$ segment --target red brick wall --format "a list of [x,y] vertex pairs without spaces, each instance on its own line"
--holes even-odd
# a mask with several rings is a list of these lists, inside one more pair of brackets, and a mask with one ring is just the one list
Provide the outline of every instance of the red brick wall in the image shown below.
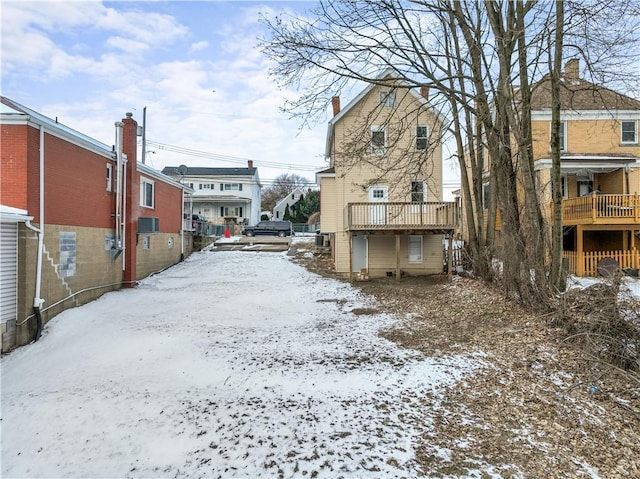
[[27,203],[27,196],[28,150],[27,145],[28,127],[25,125],[2,125],[0,136],[1,147],[0,180],[0,203],[4,205],[26,210],[28,206]]
[[45,222],[50,224],[106,228],[114,228],[115,193],[106,190],[106,164],[111,163],[109,159],[51,135],[45,135]]
[[[45,167],[45,222],[49,224],[109,228],[113,228],[114,193],[106,191],[106,166],[109,161],[106,157],[96,154],[52,135],[44,133]],[[1,203],[5,205],[28,210],[29,215],[34,216],[34,223],[39,223],[40,141],[40,129],[25,125],[2,125]]]

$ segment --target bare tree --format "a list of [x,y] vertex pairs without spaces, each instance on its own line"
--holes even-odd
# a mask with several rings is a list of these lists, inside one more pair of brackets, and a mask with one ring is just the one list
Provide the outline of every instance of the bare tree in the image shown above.
[[302,188],[309,185],[310,181],[306,178],[294,173],[283,173],[275,178],[271,184],[262,189],[261,200],[261,207],[263,211],[272,211],[277,201],[288,195],[297,188]]
[[[615,47],[629,43],[637,33],[620,34],[613,31],[603,39],[593,40],[590,30],[595,24],[610,28],[609,14],[603,5],[631,14],[634,9],[592,0],[586,8],[579,2],[566,2],[566,23],[563,5],[527,0],[482,1],[430,0],[374,0],[352,1],[325,0],[305,16],[265,19],[271,37],[263,42],[263,50],[274,62],[273,77],[287,85],[299,87],[302,93],[299,99],[285,104],[285,110],[309,123],[325,111],[333,96],[350,89],[357,80],[391,89],[428,88],[432,91],[430,105],[439,110],[444,130],[450,134],[461,169],[463,195],[475,270],[484,277],[491,278],[490,262],[495,251],[493,231],[497,210],[501,220],[500,246],[505,292],[533,305],[540,304],[558,289],[558,269],[561,262],[561,219],[555,221],[551,281],[547,274],[550,245],[546,238],[543,210],[537,191],[533,160],[531,117],[531,91],[549,71],[558,70],[564,51],[563,38],[572,39],[571,49],[589,59],[593,74],[605,71],[604,45]],[[391,168],[408,172],[416,160],[406,155]],[[358,151],[364,143],[353,143],[349,152],[354,162],[363,161]],[[555,59],[552,66],[540,59],[553,54]],[[553,164],[553,177],[559,176],[559,160]],[[360,126],[363,130],[373,120],[364,118]],[[384,70],[392,73],[382,78],[377,74]],[[557,83],[561,80],[553,74],[549,81]]]

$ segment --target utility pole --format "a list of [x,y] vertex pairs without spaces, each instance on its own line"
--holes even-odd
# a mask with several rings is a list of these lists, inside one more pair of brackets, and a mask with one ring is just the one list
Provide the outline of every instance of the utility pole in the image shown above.
[[145,164],[146,162],[146,105],[143,109],[142,133],[142,152],[141,150],[142,156],[142,163]]

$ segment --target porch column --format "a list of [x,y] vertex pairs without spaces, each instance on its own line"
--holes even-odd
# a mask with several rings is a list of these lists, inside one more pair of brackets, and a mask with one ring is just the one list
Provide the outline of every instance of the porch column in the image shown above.
[[353,261],[354,260],[352,260],[353,246],[352,236],[349,232],[349,280],[351,283],[352,279]]
[[453,255],[453,230],[449,232],[448,245],[448,255],[447,259],[448,271],[448,281],[451,282],[452,278]]
[[636,247],[635,236],[637,232],[637,231],[632,229],[631,232],[630,249],[632,253],[633,257],[633,263],[632,267],[635,268],[639,268],[640,266],[640,252],[636,251]]
[[395,234],[396,256],[396,280],[399,281],[400,279],[400,235],[396,234]]
[[583,227],[577,224],[576,229],[576,276],[584,276],[583,239]]

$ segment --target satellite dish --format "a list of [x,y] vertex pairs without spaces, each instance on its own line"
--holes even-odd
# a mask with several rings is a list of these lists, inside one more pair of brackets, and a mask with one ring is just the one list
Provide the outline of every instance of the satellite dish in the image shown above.
[[186,165],[182,164],[177,169],[177,173],[183,176],[187,173],[188,169],[188,168]]

